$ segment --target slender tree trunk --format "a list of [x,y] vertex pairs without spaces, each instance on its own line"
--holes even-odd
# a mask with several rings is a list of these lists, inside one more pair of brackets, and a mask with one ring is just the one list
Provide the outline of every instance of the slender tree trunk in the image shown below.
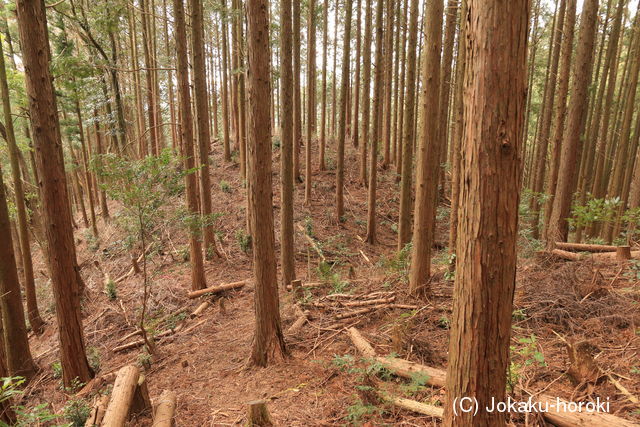
[[407,91],[406,87],[407,63],[407,48],[406,50],[408,28],[407,17],[409,6],[409,0],[404,0],[404,4],[400,10],[401,17],[401,21],[399,25],[399,29],[402,33],[401,42],[399,46],[400,51],[400,76],[397,90],[399,98],[396,106],[397,112],[397,120],[395,124],[396,128],[394,138],[395,138],[394,145],[396,148],[396,157],[395,161],[396,167],[396,181],[401,181],[403,156],[403,138],[405,102],[405,98]]
[[[202,6],[202,0],[189,0],[191,16],[191,29],[193,73],[197,136],[200,163],[199,167],[201,212],[207,223],[207,219],[212,213],[211,188],[209,168],[209,150],[211,141],[209,116],[208,93],[206,79],[206,70],[204,40],[204,22]],[[203,227],[203,239],[205,256],[209,257],[218,252],[216,247],[213,224]]]
[[157,150],[158,144],[158,134],[159,128],[156,119],[156,111],[154,91],[155,91],[153,77],[153,62],[151,50],[149,19],[148,0],[140,0],[143,48],[146,71],[147,106],[148,122],[149,127],[148,131],[149,137],[148,145],[145,145],[144,152],[145,157],[149,152],[149,148],[152,155],[156,156],[158,154]]
[[557,94],[558,94],[558,99],[555,105],[555,120],[553,128],[551,140],[552,144],[551,163],[547,185],[547,192],[548,198],[545,209],[545,235],[549,241],[547,234],[548,227],[556,191],[556,187],[561,151],[561,145],[565,124],[571,65],[571,59],[573,47],[574,32],[576,17],[576,0],[566,0],[567,2],[563,32]]
[[376,233],[376,201],[378,146],[378,142],[382,134],[382,119],[384,96],[383,88],[384,80],[384,54],[383,50],[384,38],[384,27],[383,23],[384,7],[384,0],[378,0],[376,12],[376,44],[375,67],[375,74],[372,127],[371,134],[371,145],[368,196],[367,203],[368,207],[367,220],[367,232],[366,241],[370,244],[375,244],[377,240]]
[[389,0],[386,4],[386,28],[384,34],[384,51],[385,55],[384,64],[384,98],[382,124],[383,158],[382,166],[385,170],[391,162],[390,141],[391,143],[391,108],[393,69],[394,11],[394,2]]
[[1,170],[0,171],[0,234],[4,235],[5,243],[0,246],[0,309],[3,327],[3,342],[8,370],[12,376],[23,376],[30,379],[35,375],[37,368],[32,358],[30,350],[19,281],[11,234],[10,222]]
[[406,91],[404,119],[402,136],[402,167],[399,215],[398,250],[402,249],[409,243],[411,234],[412,177],[413,161],[412,152],[415,126],[412,119],[415,114],[416,105],[414,83],[417,78],[417,64],[416,51],[418,35],[419,7],[419,0],[410,0],[409,24],[408,35],[407,58],[407,77],[406,79],[408,86]]
[[268,100],[271,94],[270,83],[268,5],[266,0],[247,0],[248,33],[248,66],[250,71],[248,83],[249,99],[248,129],[249,165],[249,202],[254,240],[254,256],[253,260],[255,281],[255,303],[256,323],[251,356],[251,364],[264,367],[275,358],[286,356],[287,352],[281,327],[276,271],[273,210],[272,206],[271,141],[270,114]]
[[361,141],[359,142],[360,152],[360,162],[359,177],[361,182],[367,186],[367,147],[369,143],[371,98],[370,97],[371,75],[371,55],[372,33],[372,0],[366,0],[365,25],[363,57],[363,78],[361,92],[362,90],[361,100],[362,104],[361,133]]
[[43,333],[44,323],[38,310],[32,258],[28,232],[28,221],[25,203],[25,197],[22,180],[20,176],[19,151],[16,141],[10,102],[10,96],[7,81],[3,48],[0,42],[0,92],[2,97],[4,121],[14,190],[18,227],[19,245],[25,282],[24,283],[26,298],[27,314],[32,330],[37,334]]
[[[177,142],[178,138],[177,127],[177,117],[175,105],[173,73],[170,67],[167,71],[167,80],[168,102],[170,114],[170,119],[171,121],[170,126],[172,146],[173,150],[177,152]],[[163,0],[163,26],[166,52],[165,52],[168,62],[168,64],[171,68],[172,64],[171,59],[173,55],[171,53],[171,48],[168,29],[167,1]]]
[[576,188],[577,172],[575,165],[578,160],[581,151],[588,103],[588,88],[590,83],[594,50],[594,46],[598,7],[598,0],[585,0],[581,18],[579,40],[577,46],[576,58],[573,69],[573,82],[571,90],[571,100],[569,108],[566,127],[559,164],[558,182],[556,187],[552,211],[547,231],[547,247],[553,248],[556,241],[567,241],[568,233],[568,225],[567,218],[569,217],[573,190]]
[[538,135],[536,144],[537,150],[533,171],[533,184],[532,189],[533,193],[531,206],[532,212],[531,226],[533,238],[538,239],[540,234],[539,229],[540,211],[541,205],[539,195],[543,189],[545,173],[547,161],[547,151],[554,107],[558,69],[561,48],[563,37],[563,23],[565,22],[566,0],[561,0],[555,20],[551,46],[550,45],[551,57],[548,68],[548,78],[545,86],[543,103]]
[[443,142],[439,141],[440,84],[443,0],[434,0],[426,10],[424,22],[425,40],[425,47],[422,74],[423,84],[420,102],[421,126],[420,141],[417,154],[415,215],[414,213],[412,257],[409,284],[410,292],[414,295],[425,295],[429,292],[428,281],[430,277],[431,251],[433,240],[440,157]]
[[69,197],[65,179],[63,156],[55,93],[49,68],[50,64],[50,54],[44,1],[32,1],[18,0],[17,5],[17,12],[25,73],[25,78],[36,159],[39,171],[39,184],[45,221],[48,252],[48,260],[56,305],[64,386],[70,386],[74,378],[86,383],[94,374],[87,361],[84,344],[80,308],[80,294],[84,286],[77,265],[71,218],[69,210]]
[[[280,55],[282,100],[280,121],[281,125],[281,189],[281,248],[282,286],[284,290],[295,278],[295,263],[293,217],[294,192],[293,153],[294,146],[293,135],[293,71],[291,54]],[[280,19],[281,25],[280,40],[282,52],[291,52],[293,43],[292,26],[292,0],[281,0],[280,7]]]
[[230,130],[229,121],[228,69],[227,26],[227,14],[225,0],[221,0],[220,26],[222,35],[222,98],[223,134],[224,160],[228,162],[231,161],[231,151],[229,137]]
[[294,152],[293,156],[294,166],[294,179],[300,181],[300,161],[299,156],[302,133],[302,111],[301,88],[300,80],[301,70],[301,64],[300,15],[300,1],[293,1],[293,85],[293,107],[294,127],[293,131],[294,145]]
[[336,134],[336,127],[337,105],[337,76],[336,72],[337,66],[337,57],[338,35],[338,28],[339,24],[338,11],[340,7],[340,0],[336,0],[335,8],[334,21],[334,29],[333,52],[332,82],[332,111],[330,132],[331,136],[335,138]]
[[[187,36],[183,0],[173,0],[174,12],[177,65],[178,89],[179,94],[181,115],[181,138],[184,149],[184,166],[186,170],[193,170],[195,166],[193,127],[189,82],[189,72],[187,50]],[[190,250],[190,259],[192,274],[192,290],[202,289],[206,287],[206,280],[203,265],[202,245],[195,233],[191,231],[189,236]],[[199,215],[196,173],[188,173],[186,177],[186,189],[187,207],[191,215]]]
[[[94,110],[94,118],[96,141],[96,151],[99,156],[106,153],[104,149],[102,141],[102,134],[99,121],[98,116],[97,110]],[[110,218],[105,190],[101,189],[99,198],[101,210],[101,215],[104,221],[106,221]]]
[[[463,20],[468,23],[467,48],[467,66],[465,76],[465,120],[460,188],[459,234],[456,253],[458,257],[454,289],[454,306],[447,373],[447,397],[444,412],[444,426],[504,425],[506,421],[504,413],[482,410],[493,400],[504,401],[509,351],[513,299],[515,286],[519,196],[521,176],[521,155],[526,103],[526,73],[528,1],[492,0],[469,0],[468,16]],[[477,398],[479,412],[455,414],[454,405],[461,397]]]
[[328,18],[329,0],[325,0],[323,8],[323,32],[322,75],[321,111],[321,122],[319,148],[319,170],[323,172],[326,168],[325,160],[326,142],[326,125],[327,120],[326,116],[327,108],[327,55],[328,33]]
[[358,0],[356,4],[356,44],[355,67],[355,73],[352,85],[353,99],[353,113],[350,128],[352,142],[354,147],[358,148],[359,140],[359,127],[360,105],[361,66],[361,16],[362,0]]
[[344,188],[344,172],[345,142],[347,135],[347,122],[348,118],[347,107],[348,91],[350,67],[350,42],[351,36],[352,4],[350,1],[345,1],[345,24],[343,38],[343,50],[341,80],[340,101],[340,111],[337,156],[336,187],[336,220],[341,224],[344,214],[344,198],[343,194]]
[[315,48],[315,40],[316,36],[315,25],[315,0],[309,0],[308,5],[309,9],[307,23],[308,28],[307,32],[308,36],[307,45],[307,110],[305,158],[305,205],[311,204],[311,195],[312,181],[311,149],[313,134],[315,123],[314,117],[315,111],[315,91],[316,87],[315,68],[316,68],[315,61],[316,57]]

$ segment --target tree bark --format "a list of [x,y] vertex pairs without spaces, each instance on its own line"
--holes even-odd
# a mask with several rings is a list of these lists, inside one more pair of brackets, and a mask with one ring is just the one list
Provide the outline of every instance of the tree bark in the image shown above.
[[315,25],[315,0],[308,0],[307,37],[307,100],[306,142],[305,151],[305,205],[311,204],[312,173],[311,154],[311,148],[315,122],[314,118],[315,110],[315,91],[316,87],[315,68],[316,68],[315,61],[315,40],[316,36]]
[[64,385],[69,387],[76,378],[82,382],[86,382],[94,375],[86,359],[80,309],[80,294],[84,284],[77,269],[77,265],[71,218],[68,206],[69,197],[66,184],[60,130],[57,112],[56,98],[50,69],[50,54],[44,1],[34,1],[18,0],[17,11],[25,72],[26,89],[29,99],[30,120],[32,125],[35,154],[40,179],[39,184],[44,215],[48,250],[48,259],[56,304]]
[[248,128],[249,176],[249,205],[251,212],[254,248],[253,265],[255,280],[255,303],[256,323],[251,356],[251,364],[258,366],[266,366],[273,358],[287,356],[287,352],[281,327],[277,282],[272,201],[271,154],[271,125],[269,103],[267,102],[271,95],[270,84],[268,4],[266,0],[247,0],[248,35],[248,61],[249,77],[248,81],[249,101]]
[[567,219],[570,214],[571,203],[573,191],[576,187],[578,170],[575,166],[581,152],[588,104],[588,90],[591,78],[598,7],[598,0],[586,0],[582,11],[579,40],[573,71],[573,82],[571,90],[571,100],[569,108],[566,127],[559,164],[557,185],[547,232],[547,249],[553,249],[554,241],[567,241],[568,233],[568,224]]
[[359,178],[363,185],[367,185],[367,148],[369,143],[371,108],[370,88],[371,84],[371,55],[372,33],[372,0],[366,0],[365,24],[363,58],[363,78],[361,90],[362,91],[361,100],[362,105],[361,132],[361,141],[359,142],[360,152],[360,161]]
[[423,54],[422,73],[423,86],[420,101],[421,132],[417,155],[416,188],[416,197],[413,230],[413,241],[409,282],[409,291],[414,295],[425,295],[429,292],[428,283],[431,273],[431,248],[433,240],[439,172],[440,154],[443,143],[439,140],[440,112],[440,85],[442,29],[443,0],[438,0],[430,3],[426,10],[424,22],[425,42]]
[[[183,0],[173,0],[174,12],[177,65],[178,88],[182,121],[180,128],[182,142],[183,146],[184,166],[186,170],[193,170],[195,166],[193,127],[189,81],[189,70],[187,58],[187,39]],[[200,241],[194,232],[190,229],[189,236],[192,290],[206,289],[206,281],[203,264],[202,246]],[[191,215],[199,215],[196,177],[195,173],[190,173],[185,176],[186,186],[187,209]]]
[[341,79],[340,100],[340,111],[338,136],[337,159],[336,184],[336,221],[341,224],[344,214],[344,198],[343,194],[344,188],[344,172],[345,142],[347,135],[347,118],[348,120],[347,106],[350,66],[350,49],[351,29],[352,3],[349,1],[345,1],[345,22],[343,38],[344,39],[343,50]]
[[[513,298],[515,286],[518,212],[521,172],[521,154],[526,103],[526,59],[527,51],[528,1],[515,2],[507,0],[470,0],[466,19],[467,27],[467,66],[465,76],[465,125],[463,142],[460,198],[459,229],[452,323],[447,374],[447,395],[444,417],[444,426],[475,425],[504,425],[504,414],[481,410],[493,399],[504,400],[509,350]],[[477,399],[480,410],[476,414],[459,412],[455,416],[453,406],[456,399],[470,396]]]

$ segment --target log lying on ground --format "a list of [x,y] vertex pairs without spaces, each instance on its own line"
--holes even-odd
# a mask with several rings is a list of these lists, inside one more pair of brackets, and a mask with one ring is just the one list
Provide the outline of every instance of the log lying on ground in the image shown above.
[[555,242],[555,247],[562,250],[576,252],[615,252],[617,247],[612,245],[585,244],[581,243]]
[[[571,412],[562,410],[570,403],[561,399],[543,394],[534,399],[541,404],[543,409],[548,408],[548,412],[543,412],[542,415],[547,421],[559,427],[596,427],[605,426],[638,427],[638,425],[632,422],[610,414],[599,412],[588,412],[584,411],[580,412],[575,411]],[[375,357],[379,363],[396,374],[410,379],[415,377],[415,373],[426,374],[426,384],[437,386],[444,386],[446,382],[446,371],[439,369],[429,367],[405,360],[393,358]],[[358,340],[362,340],[370,346],[362,336],[354,327],[349,330],[350,337],[356,336]],[[356,345],[354,341],[356,348],[360,349],[361,343]]]
[[208,294],[214,294],[229,290],[243,288],[246,284],[247,280],[244,280],[236,282],[214,286],[196,291],[190,292],[188,294],[188,298],[192,299]]
[[196,317],[206,310],[209,306],[211,304],[207,301],[205,301],[199,305],[190,315],[191,320],[192,319]]
[[439,387],[444,386],[446,381],[446,371],[430,367],[406,360],[393,357],[383,357],[377,356],[374,349],[355,327],[350,327],[348,332],[354,345],[363,356],[370,358],[374,357],[377,362],[387,369],[397,375],[405,378],[412,379],[418,374],[425,377],[427,384]]
[[96,427],[100,426],[104,417],[109,401],[109,395],[103,395],[98,397],[95,403],[90,414],[85,423],[85,427]]
[[111,372],[96,377],[92,379],[76,394],[76,398],[82,399],[88,396],[95,391],[100,389],[104,385],[112,381],[116,376],[116,372]]
[[[572,261],[586,260],[601,261],[609,261],[611,262],[621,260],[620,255],[616,252],[585,253],[570,252],[560,249],[554,249],[548,253],[550,253],[558,257]],[[624,259],[632,259],[630,258],[639,259],[640,257],[640,251],[629,251],[628,254],[625,250]]]
[[548,412],[543,413],[544,418],[548,421],[559,427],[595,427],[606,426],[629,427],[638,427],[638,424],[632,422],[613,415],[602,412],[573,411],[565,410],[571,402],[565,401],[558,398],[542,394],[535,399],[541,404],[543,409],[548,408]]
[[379,391],[378,396],[384,401],[403,409],[437,418],[443,418],[443,408],[400,397],[390,395],[386,393]]
[[176,393],[169,390],[164,390],[157,401],[153,423],[153,427],[172,427],[174,423],[173,422],[176,406]]
[[128,418],[129,413],[134,396],[138,383],[139,375],[139,371],[137,367],[133,365],[129,365],[120,369],[116,378],[110,401],[103,419],[103,427],[123,427]]
[[308,316],[308,312],[304,311],[296,304],[295,310],[297,318],[287,331],[287,334],[292,335],[296,334],[309,319]]

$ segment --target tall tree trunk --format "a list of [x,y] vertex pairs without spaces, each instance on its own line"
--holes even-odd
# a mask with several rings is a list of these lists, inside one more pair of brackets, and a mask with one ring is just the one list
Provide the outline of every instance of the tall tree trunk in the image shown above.
[[256,323],[251,356],[252,365],[266,366],[272,359],[288,355],[281,327],[277,282],[272,201],[271,154],[271,136],[269,100],[271,95],[270,84],[268,4],[266,0],[247,0],[248,33],[248,66],[250,70],[248,83],[249,101],[248,127],[249,167],[249,202],[254,240],[253,265],[255,281],[255,303]]
[[407,43],[408,23],[407,15],[409,8],[409,0],[404,0],[404,3],[400,10],[401,18],[399,25],[399,30],[402,34],[401,41],[399,45],[400,53],[400,75],[397,90],[399,99],[396,106],[397,112],[397,119],[395,124],[394,139],[394,145],[396,149],[396,157],[395,161],[396,167],[396,181],[401,181],[403,156],[403,136],[404,122],[405,98],[407,91],[406,87],[407,67],[407,51],[406,47]]
[[545,235],[548,241],[547,232],[556,191],[556,186],[561,153],[561,146],[565,124],[569,86],[569,81],[571,66],[571,60],[573,48],[574,31],[576,18],[576,0],[566,0],[567,2],[563,32],[557,94],[558,94],[558,99],[555,105],[555,120],[552,133],[551,142],[551,165],[547,182],[547,188],[546,192],[548,196],[545,209]]
[[309,205],[311,202],[312,175],[311,154],[311,148],[315,121],[314,117],[315,111],[315,91],[316,87],[315,68],[316,68],[315,61],[316,57],[315,48],[315,40],[316,36],[315,25],[315,0],[309,0],[308,4],[307,35],[308,33],[307,48],[307,110],[305,160],[305,204]]
[[156,111],[154,91],[155,91],[153,76],[153,59],[152,59],[150,34],[148,0],[140,0],[143,48],[146,71],[145,75],[146,79],[147,99],[147,108],[149,131],[149,138],[148,145],[145,145],[143,155],[146,156],[149,152],[153,155],[157,155],[158,139],[158,133],[159,129],[156,120]]
[[0,171],[0,234],[4,235],[5,243],[0,246],[0,310],[3,327],[3,343],[8,370],[12,376],[23,376],[30,379],[35,375],[37,369],[30,352],[23,306],[11,232],[10,222],[1,170]]
[[577,46],[576,58],[573,68],[573,81],[571,91],[571,98],[567,119],[567,125],[564,135],[559,165],[558,179],[554,194],[553,206],[547,231],[547,247],[554,247],[556,241],[566,241],[568,236],[568,224],[567,219],[570,213],[572,195],[577,183],[577,170],[575,166],[581,151],[588,104],[588,90],[591,78],[592,65],[594,53],[594,46],[598,7],[598,0],[585,0],[581,18],[579,38]]
[[[515,286],[519,196],[521,176],[521,157],[526,101],[526,60],[529,1],[491,0],[470,0],[467,17],[467,64],[465,76],[465,121],[460,190],[459,234],[456,253],[458,257],[454,289],[454,306],[447,373],[447,396],[444,414],[444,426],[505,425],[505,415],[497,411],[489,412],[482,410],[493,400],[504,401],[509,350],[514,290]],[[454,404],[461,398],[471,396],[478,401],[478,413],[454,413]]]
[[[177,65],[178,89],[180,102],[181,120],[180,130],[183,147],[184,166],[186,170],[193,170],[195,166],[194,140],[189,81],[189,72],[187,50],[187,36],[183,0],[173,0],[174,12]],[[190,231],[189,235],[192,290],[202,289],[206,287],[206,280],[203,265],[202,245],[195,233]],[[199,215],[196,175],[190,172],[186,177],[186,188],[187,208],[191,215]]]
[[347,135],[347,121],[348,117],[347,108],[348,92],[350,68],[350,41],[351,37],[352,5],[351,1],[345,1],[345,24],[343,38],[343,49],[340,98],[340,111],[337,156],[336,187],[336,220],[340,223],[342,222],[344,213],[344,198],[343,194],[344,188],[344,172],[345,142]]
[[386,169],[391,161],[390,143],[391,141],[391,108],[393,69],[393,56],[394,5],[394,1],[387,1],[386,6],[386,28],[384,34],[384,50],[385,54],[384,67],[384,98],[382,124],[383,156],[382,167]]
[[280,7],[280,14],[281,30],[280,35],[281,51],[285,54],[280,55],[282,100],[280,121],[281,125],[281,194],[281,248],[282,286],[284,290],[295,278],[295,265],[293,215],[294,193],[293,158],[294,143],[293,138],[293,76],[292,57],[285,52],[291,52],[293,43],[292,26],[292,0],[281,0]]
[[361,90],[362,91],[361,100],[362,105],[361,132],[361,141],[359,142],[360,152],[360,161],[359,178],[363,185],[367,185],[367,147],[369,143],[371,98],[370,96],[371,76],[371,55],[372,33],[372,0],[366,0],[365,25],[363,57],[363,78]]
[[532,190],[533,192],[531,209],[532,209],[531,229],[533,238],[539,239],[539,225],[541,204],[539,194],[543,191],[545,173],[547,161],[547,151],[554,107],[559,60],[563,36],[563,23],[565,22],[566,0],[561,0],[557,14],[555,18],[554,29],[550,49],[551,55],[551,59],[548,66],[548,78],[545,85],[542,109],[538,134],[536,143],[537,149],[534,165],[532,170],[533,180]]
[[376,201],[378,146],[378,142],[382,134],[382,117],[384,97],[383,89],[384,79],[384,37],[384,27],[383,23],[384,7],[384,0],[378,0],[376,15],[376,40],[375,73],[373,111],[371,137],[371,142],[369,176],[369,183],[367,203],[368,207],[367,218],[367,232],[366,241],[370,244],[375,244],[377,240],[376,233]]
[[224,160],[228,162],[231,161],[231,151],[229,137],[230,130],[229,121],[229,106],[228,83],[228,63],[227,20],[226,0],[221,0],[220,27],[222,35],[222,104],[223,126],[223,138]]
[[50,71],[50,54],[44,1],[34,1],[18,0],[17,11],[25,74],[25,78],[36,159],[40,177],[39,184],[44,216],[48,251],[48,260],[56,305],[64,386],[70,386],[76,377],[80,382],[86,382],[94,375],[86,359],[80,308],[80,294],[84,286],[77,265],[71,218],[69,210],[69,197],[65,179],[62,145],[53,80]]
[[301,88],[300,80],[301,70],[301,64],[300,15],[300,1],[293,1],[293,91],[293,107],[294,127],[293,131],[294,145],[294,152],[293,156],[294,166],[294,179],[299,181],[301,179],[300,174],[300,163],[299,154],[302,135],[302,111]]
[[[170,67],[167,71],[167,80],[168,102],[170,114],[170,121],[171,119],[170,127],[172,146],[173,150],[177,152],[177,142],[178,138],[177,127],[177,117],[175,105],[173,73]],[[170,43],[168,28],[167,7],[167,0],[163,0],[163,27],[166,51],[165,52],[169,65],[171,65],[172,51]]]
[[415,214],[413,228],[411,268],[409,278],[409,291],[414,295],[425,295],[429,292],[428,281],[430,277],[431,257],[431,248],[433,240],[440,157],[443,141],[439,140],[440,112],[440,85],[443,0],[434,0],[427,7],[424,20],[425,46],[422,73],[423,84],[420,102],[421,131],[417,154]]
[[405,110],[402,137],[402,170],[399,215],[398,250],[402,249],[409,243],[411,234],[412,177],[413,161],[412,152],[415,126],[412,119],[415,114],[415,107],[416,101],[415,96],[414,83],[417,77],[417,64],[416,51],[418,35],[419,7],[419,0],[410,0],[409,26],[408,33],[407,60],[407,75],[406,80],[408,87],[407,86],[404,108]]
[[351,139],[354,147],[358,148],[359,140],[359,129],[360,107],[360,95],[361,73],[361,52],[362,48],[361,27],[361,18],[362,0],[358,0],[355,4],[356,10],[356,43],[355,66],[355,73],[351,87],[352,87],[353,97],[353,112],[350,125]]
[[322,73],[321,112],[321,116],[319,150],[319,170],[323,172],[326,168],[325,158],[326,144],[326,125],[327,120],[326,116],[327,110],[327,56],[328,34],[328,18],[329,0],[325,0],[323,8],[323,32]]
[[27,314],[32,330],[37,334],[43,333],[44,323],[38,310],[32,258],[28,230],[28,221],[25,203],[25,197],[22,180],[20,176],[19,151],[16,141],[10,102],[10,95],[7,80],[3,48],[0,42],[0,91],[2,98],[4,122],[15,195],[15,199],[18,227],[19,245],[25,281],[24,283],[26,298]]
[[205,224],[203,231],[203,239],[205,256],[209,257],[218,252],[216,247],[213,224],[206,225],[209,221],[208,218],[212,213],[211,188],[209,168],[209,149],[211,141],[209,116],[208,93],[207,86],[204,41],[204,24],[202,4],[202,0],[189,0],[191,16],[191,27],[192,55],[196,122],[200,164],[199,166],[201,211],[205,219]]

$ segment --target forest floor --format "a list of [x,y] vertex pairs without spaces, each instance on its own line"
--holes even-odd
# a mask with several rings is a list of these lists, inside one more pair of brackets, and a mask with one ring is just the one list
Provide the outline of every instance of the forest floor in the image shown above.
[[[245,367],[250,352],[254,321],[252,281],[242,289],[226,293],[222,305],[217,301],[181,331],[159,341],[151,361],[137,348],[122,352],[113,351],[136,326],[142,298],[142,276],[133,274],[117,284],[111,300],[105,291],[104,276],[119,278],[131,268],[128,251],[123,248],[124,233],[114,220],[99,223],[100,240],[94,241],[77,216],[78,258],[88,290],[83,302],[85,336],[89,357],[101,377],[128,364],[150,364],[145,371],[152,400],[167,388],[178,394],[176,425],[236,425],[244,422],[247,402],[259,398],[268,399],[268,408],[277,426],[339,425],[437,425],[437,420],[379,404],[373,405],[366,393],[366,374],[378,369],[360,358],[343,327],[355,325],[381,355],[391,354],[445,370],[451,314],[453,281],[445,274],[447,262],[448,207],[438,209],[437,241],[444,242],[435,250],[432,295],[425,303],[408,296],[406,280],[407,257],[396,253],[399,188],[393,168],[379,172],[377,245],[366,244],[366,189],[358,181],[357,149],[349,145],[346,162],[345,219],[338,224],[334,214],[335,168],[330,160],[326,172],[313,171],[312,204],[304,206],[304,184],[297,184],[295,211],[297,277],[306,282],[323,281],[327,284],[305,290],[304,300],[311,319],[296,335],[285,335],[291,357],[263,369]],[[600,264],[562,261],[537,254],[536,243],[522,237],[513,320],[510,379],[517,397],[541,391],[565,399],[610,398],[612,413],[640,423],[640,406],[629,401],[604,374],[576,384],[567,373],[570,366],[566,342],[588,351],[602,371],[614,378],[636,397],[640,394],[640,264]],[[251,253],[242,251],[245,199],[237,164],[224,164],[216,148],[211,167],[214,211],[224,214],[216,224],[222,256],[205,262],[208,286],[252,278]],[[161,331],[183,320],[184,314],[166,316],[181,309],[190,314],[204,299],[186,299],[190,286],[186,232],[168,223],[162,229],[160,242],[149,258],[152,282],[148,323]],[[57,365],[58,340],[51,292],[41,254],[37,251],[36,268],[41,310],[48,324],[44,334],[31,337],[32,352],[42,372],[28,386],[23,404],[30,408],[39,403],[49,403],[53,412],[60,414],[73,392],[62,388]],[[332,293],[362,295],[374,292],[395,292],[396,303],[419,306],[416,310],[389,307],[338,322],[335,316],[350,310],[314,306]],[[415,377],[412,381],[389,378],[398,395],[441,406],[443,390],[424,385],[424,378]],[[280,290],[282,316],[284,331],[297,319],[292,293]],[[274,154],[274,214],[279,242],[279,156]],[[515,425],[536,425],[541,419],[523,416],[511,419]],[[326,256],[325,265],[305,236],[306,232]],[[150,425],[150,416],[132,421],[132,425]],[[112,217],[120,208],[112,203]]]

